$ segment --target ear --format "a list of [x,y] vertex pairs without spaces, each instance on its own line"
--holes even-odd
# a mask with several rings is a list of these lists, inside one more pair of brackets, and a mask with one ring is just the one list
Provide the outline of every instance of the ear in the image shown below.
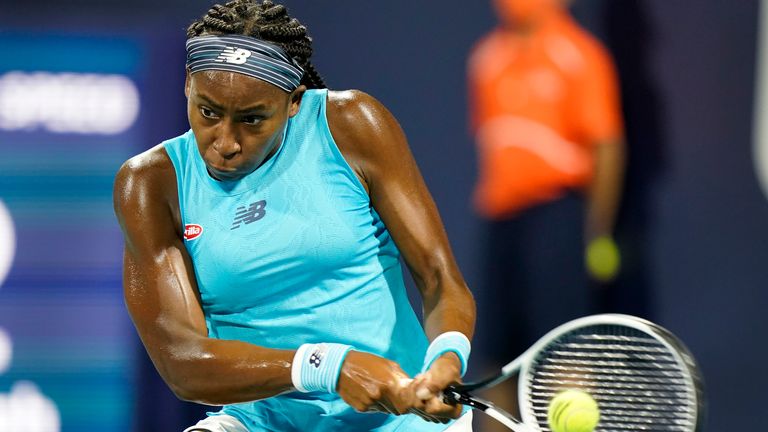
[[305,85],[300,85],[290,94],[290,98],[289,117],[295,116],[299,111],[302,98],[307,89]]
[[189,98],[190,94],[191,81],[190,72],[188,68],[186,68],[184,91],[184,93],[186,98]]

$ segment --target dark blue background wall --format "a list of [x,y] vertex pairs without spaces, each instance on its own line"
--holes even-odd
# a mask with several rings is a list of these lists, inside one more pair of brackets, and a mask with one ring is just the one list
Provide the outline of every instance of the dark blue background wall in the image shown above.
[[[578,0],[573,12],[608,45],[614,54],[621,76],[630,152],[627,192],[618,236],[625,253],[625,273],[613,290],[611,305],[620,310],[641,313],[677,332],[699,359],[708,385],[711,412],[708,430],[749,430],[763,423],[757,417],[768,403],[768,377],[761,360],[768,352],[763,340],[768,332],[765,310],[768,305],[768,202],[757,186],[752,159],[752,117],[759,2],[753,1],[726,2],[701,0],[694,3],[663,0]],[[474,149],[466,128],[465,57],[471,45],[496,22],[489,5],[482,1],[292,1],[287,2],[294,14],[307,24],[316,40],[316,65],[332,88],[361,88],[382,100],[399,119],[441,211],[457,257],[471,286],[478,281],[479,224],[469,209],[469,197],[475,173]],[[204,1],[122,2],[80,0],[67,3],[47,1],[30,6],[0,1],[0,31],[5,27],[139,35],[147,43],[152,67],[143,108],[148,124],[145,141],[136,143],[136,152],[185,129],[182,86],[184,26],[210,5]]]

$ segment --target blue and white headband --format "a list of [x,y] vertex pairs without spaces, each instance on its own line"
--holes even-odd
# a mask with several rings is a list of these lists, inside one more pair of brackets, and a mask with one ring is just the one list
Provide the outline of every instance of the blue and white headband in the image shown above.
[[243,74],[260,79],[276,86],[287,92],[291,92],[299,86],[304,70],[278,46],[252,37],[237,35],[208,35],[190,38],[186,41],[187,59],[186,65],[191,73],[207,70],[218,70],[229,71]]

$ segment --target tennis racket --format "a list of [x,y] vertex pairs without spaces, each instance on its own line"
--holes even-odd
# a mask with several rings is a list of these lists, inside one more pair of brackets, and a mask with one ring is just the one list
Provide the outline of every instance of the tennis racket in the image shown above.
[[[484,412],[516,432],[549,432],[548,407],[553,397],[562,391],[574,389],[587,393],[597,402],[601,417],[594,431],[663,431],[694,432],[701,431],[704,412],[703,385],[694,359],[687,349],[672,333],[653,323],[633,316],[614,314],[600,314],[573,320],[554,329],[544,336],[519,357],[502,368],[498,374],[478,382],[449,386],[443,393],[444,402],[462,404]],[[521,416],[520,420],[489,402],[474,396],[471,392],[490,387],[511,377],[518,373],[518,400]]]

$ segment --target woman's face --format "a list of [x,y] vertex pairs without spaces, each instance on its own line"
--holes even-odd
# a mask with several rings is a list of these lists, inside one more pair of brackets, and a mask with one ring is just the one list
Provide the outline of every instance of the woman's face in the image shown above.
[[558,9],[564,7],[564,0],[494,0],[494,4],[498,14],[502,21],[511,25],[523,25],[525,26],[534,25],[542,19]]
[[280,147],[287,120],[298,112],[300,100],[305,88],[301,86],[291,94],[269,83],[246,75],[225,71],[210,70],[188,75],[185,87],[188,103],[188,116],[190,125],[196,138],[199,151],[211,175],[218,180],[236,180],[254,171]]

